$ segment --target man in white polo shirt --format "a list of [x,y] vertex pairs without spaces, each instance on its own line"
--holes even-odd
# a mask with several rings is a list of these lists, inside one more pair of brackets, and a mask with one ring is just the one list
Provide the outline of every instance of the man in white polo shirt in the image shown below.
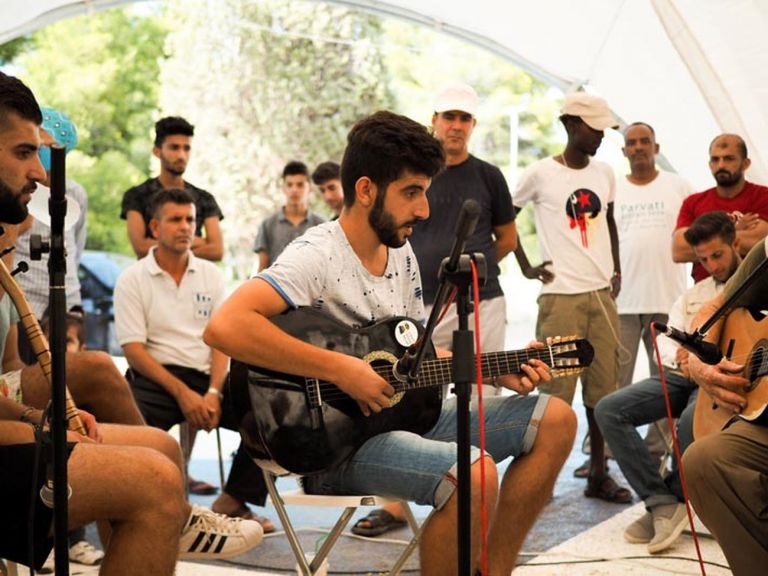
[[[229,404],[223,396],[229,358],[203,343],[202,334],[212,313],[225,296],[224,280],[216,265],[195,256],[191,250],[195,227],[195,199],[183,188],[158,191],[153,198],[151,230],[157,243],[148,254],[121,274],[115,288],[116,333],[130,367],[129,378],[134,395],[147,423],[166,430],[179,422],[188,421],[192,426],[209,431],[220,425],[236,430],[237,426]],[[220,513],[247,518],[255,518],[244,502],[265,505],[266,491],[261,472],[243,450],[238,449],[227,484],[213,507]],[[275,528],[268,519],[255,517],[267,533]]]

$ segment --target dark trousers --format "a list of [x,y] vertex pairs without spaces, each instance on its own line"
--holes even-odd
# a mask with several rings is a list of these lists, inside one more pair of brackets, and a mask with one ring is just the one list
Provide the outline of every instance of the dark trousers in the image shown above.
[[[174,425],[185,421],[184,415],[175,400],[159,385],[133,370],[129,369],[126,376],[131,386],[136,402],[148,425],[167,430]],[[262,506],[266,503],[267,491],[261,470],[248,455],[241,441],[235,455],[226,485],[223,489],[229,495],[239,500]],[[179,366],[165,365],[166,369],[196,392],[204,395],[209,387],[209,376],[196,370]],[[231,402],[231,396],[227,380],[222,401],[222,413],[219,426],[238,432],[238,425]]]

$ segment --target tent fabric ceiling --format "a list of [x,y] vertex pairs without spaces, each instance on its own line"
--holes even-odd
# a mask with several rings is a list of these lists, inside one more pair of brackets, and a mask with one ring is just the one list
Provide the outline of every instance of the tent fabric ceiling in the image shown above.
[[[752,160],[749,179],[768,183],[768,107],[760,104],[768,102],[768,25],[768,3],[758,0],[544,0],[538,2],[475,0],[471,3],[448,0],[341,0],[334,3],[415,22],[471,41],[517,63],[531,73],[566,91],[584,85],[607,99],[618,116],[625,122],[641,120],[654,125],[664,153],[674,167],[700,189],[713,183],[707,168],[707,147],[712,137],[721,132],[736,132],[746,138]],[[127,3],[131,0],[0,0],[0,43],[66,17]]]

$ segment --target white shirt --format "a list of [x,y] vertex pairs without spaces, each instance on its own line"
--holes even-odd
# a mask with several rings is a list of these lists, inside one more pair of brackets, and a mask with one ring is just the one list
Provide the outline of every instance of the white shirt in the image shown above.
[[204,373],[210,373],[211,349],[203,342],[202,334],[212,314],[224,299],[225,286],[222,274],[213,263],[197,258],[190,251],[188,265],[179,286],[169,274],[160,268],[155,259],[153,246],[149,254],[122,272],[118,279],[114,294],[116,338],[121,345],[136,342],[144,344],[148,353],[161,364],[192,368]]
[[542,285],[541,293],[566,294],[580,294],[609,287],[614,268],[606,213],[608,204],[613,202],[615,197],[615,179],[612,169],[605,163],[592,159],[584,169],[567,168],[550,157],[531,164],[521,175],[513,200],[515,206],[521,207],[530,202],[534,204],[534,217],[543,260],[551,260],[555,278],[551,283]]
[[670,253],[671,241],[680,207],[684,199],[695,190],[686,180],[674,173],[660,171],[653,181],[644,185],[633,184],[625,177],[619,178],[614,206],[614,215],[618,230],[622,276],[622,288],[617,300],[619,314],[639,314],[660,313],[667,312],[686,287],[686,265],[673,263]]

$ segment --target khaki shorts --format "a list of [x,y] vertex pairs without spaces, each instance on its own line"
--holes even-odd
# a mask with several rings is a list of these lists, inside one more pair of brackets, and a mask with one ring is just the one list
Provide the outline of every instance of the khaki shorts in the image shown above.
[[588,339],[594,348],[594,358],[591,365],[579,374],[560,377],[538,387],[541,392],[550,394],[572,404],[577,379],[581,377],[583,402],[586,407],[593,408],[600,399],[617,389],[619,367],[618,356],[618,315],[615,302],[607,289],[579,294],[543,294],[538,298],[539,310],[537,324],[537,339],[544,341],[546,337],[561,336],[575,336]]

